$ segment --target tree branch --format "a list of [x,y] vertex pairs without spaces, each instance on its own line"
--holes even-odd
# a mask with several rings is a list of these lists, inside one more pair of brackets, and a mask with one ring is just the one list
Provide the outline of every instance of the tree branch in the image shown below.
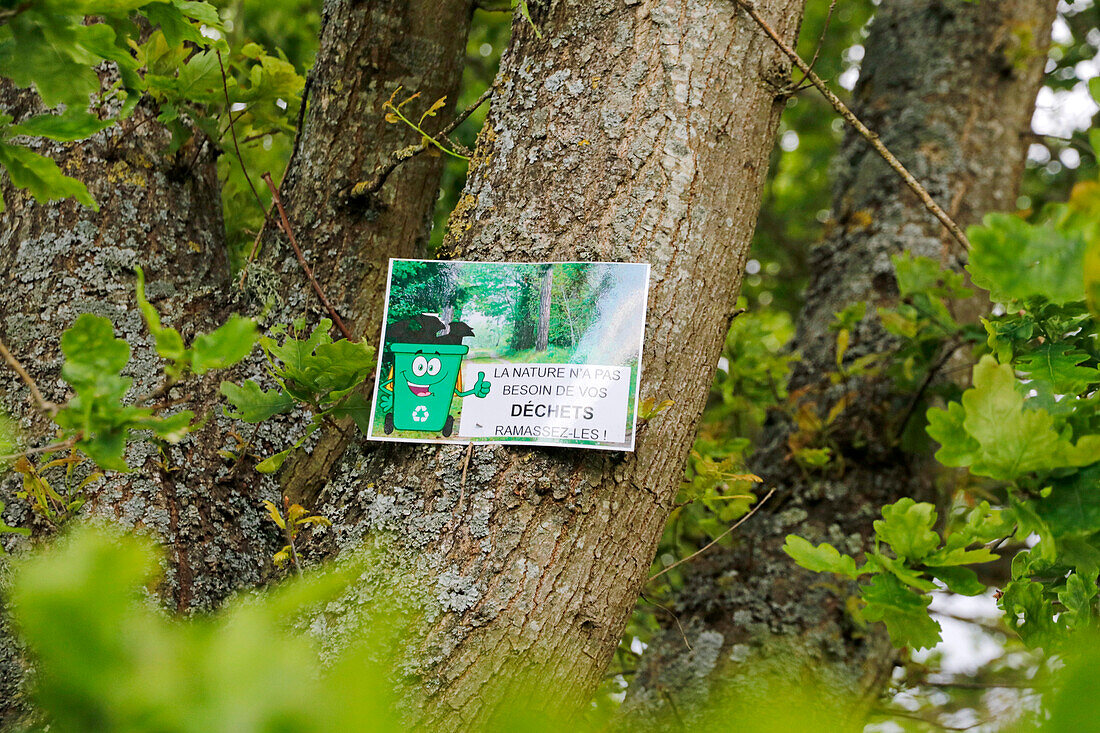
[[265,172],[261,176],[268,186],[273,196],[274,204],[279,212],[282,228],[288,239],[304,272],[309,280],[314,290],[332,318],[334,323],[347,340],[351,341],[355,340],[335,309],[331,304],[306,261],[293,233],[281,201],[278,190],[274,184],[269,172]]
[[[392,153],[390,157],[382,166],[371,179],[354,184],[350,189],[348,194],[349,198],[360,198],[377,192],[384,184],[390,174],[402,163],[411,159],[428,149],[433,143],[423,138],[419,143],[408,146]],[[475,102],[465,109],[446,127],[434,136],[435,142],[444,139],[460,125],[490,97],[495,90],[496,85],[492,84],[484,91]]]
[[758,12],[749,0],[732,0],[747,13],[782,52],[803,72],[804,76],[826,99],[834,108],[872,147],[901,178],[917,196],[923,204],[943,225],[965,250],[970,250],[969,240],[959,226],[932,198],[925,188],[885,146],[877,134],[870,130],[828,87],[812,70],[790,46],[786,44]]

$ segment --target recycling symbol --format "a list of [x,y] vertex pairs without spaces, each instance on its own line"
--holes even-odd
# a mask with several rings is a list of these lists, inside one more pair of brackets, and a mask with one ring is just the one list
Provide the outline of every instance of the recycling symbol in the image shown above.
[[412,419],[417,422],[423,422],[427,420],[429,416],[428,410],[425,405],[418,405],[414,410],[412,414]]

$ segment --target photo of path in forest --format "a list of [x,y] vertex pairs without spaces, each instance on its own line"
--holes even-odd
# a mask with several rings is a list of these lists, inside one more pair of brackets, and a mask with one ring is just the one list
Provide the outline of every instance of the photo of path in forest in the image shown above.
[[[648,265],[631,263],[505,263],[410,260],[392,260],[384,328],[380,345],[371,437],[396,440],[469,442],[468,438],[497,442],[588,444],[619,448],[632,444],[636,395],[647,294]],[[471,400],[497,400],[503,395],[528,395],[527,388],[501,384],[493,391],[494,376],[569,379],[566,373],[539,371],[533,365],[580,365],[621,368],[622,380],[608,368],[603,376],[619,382],[625,402],[621,416],[622,432],[574,433],[544,429],[484,435],[458,430],[463,405]],[[549,397],[572,391],[573,387],[543,385]],[[500,372],[504,365],[532,365],[527,371]],[[573,380],[581,391],[584,372],[573,370]],[[555,419],[565,410],[545,408]]]

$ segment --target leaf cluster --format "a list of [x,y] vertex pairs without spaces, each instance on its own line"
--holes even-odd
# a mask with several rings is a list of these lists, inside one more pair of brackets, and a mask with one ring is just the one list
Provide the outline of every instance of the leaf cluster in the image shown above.
[[[933,507],[907,499],[884,508],[883,519],[875,523],[876,543],[863,566],[825,544],[815,547],[797,537],[788,538],[786,551],[802,566],[855,579],[870,574],[872,582],[860,588],[863,620],[883,621],[898,645],[929,646],[939,638],[936,624],[924,611],[936,586],[967,594],[986,590],[967,566],[994,559],[987,549],[970,550],[965,543],[998,541],[1012,556],[1011,579],[998,596],[1008,625],[1030,646],[1063,647],[1075,631],[1096,626],[1097,577],[1100,573],[1100,416],[1096,410],[1100,380],[1100,328],[1100,183],[1078,183],[1067,203],[1053,205],[1033,221],[1006,215],[992,215],[968,233],[973,246],[967,268],[972,282],[987,290],[995,305],[978,332],[958,323],[951,313],[951,304],[969,295],[960,276],[921,258],[895,258],[902,305],[878,312],[885,326],[901,339],[900,353],[923,369],[962,343],[972,343],[985,352],[974,367],[969,387],[927,413],[927,435],[940,445],[934,456],[945,467],[966,470],[961,497],[971,504],[982,498],[961,527],[938,544]],[[903,367],[893,374],[902,384],[920,372]],[[877,550],[880,542],[892,548],[889,556]],[[944,573],[943,551],[953,560]]]
[[[225,410],[227,416],[251,423],[259,423],[277,414],[286,414],[301,406],[313,415],[305,434],[296,444],[265,459],[255,467],[262,473],[276,472],[294,450],[327,419],[350,417],[365,434],[369,429],[370,406],[359,390],[360,385],[374,373],[374,349],[362,343],[342,339],[334,342],[330,335],[332,321],[323,318],[308,337],[298,338],[305,326],[304,321],[272,329],[271,335],[259,339],[267,358],[268,371],[277,387],[265,391],[257,381],[249,380],[240,385],[223,381],[220,390],[232,407]],[[284,336],[281,343],[271,336]]]

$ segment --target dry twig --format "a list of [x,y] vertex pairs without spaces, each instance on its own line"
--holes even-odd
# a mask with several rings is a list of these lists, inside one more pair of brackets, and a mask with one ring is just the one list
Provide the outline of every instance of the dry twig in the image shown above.
[[282,228],[288,239],[304,272],[309,280],[314,290],[332,318],[338,329],[348,341],[355,340],[330,302],[315,277],[312,270],[306,261],[293,233],[281,201],[278,190],[274,184],[269,172],[265,172],[262,176],[272,193],[275,206],[279,212]]
[[45,399],[34,379],[29,374],[18,360],[8,349],[2,340],[0,340],[0,354],[6,362],[28,387],[32,398],[37,408],[46,415],[52,417],[58,413],[58,405]]
[[846,121],[856,129],[917,196],[923,204],[943,225],[964,249],[970,250],[969,240],[959,226],[932,198],[925,188],[885,146],[877,134],[873,132],[838,98],[789,45],[785,43],[748,0],[732,0],[737,4],[751,17],[762,30],[793,63]]
[[667,573],[673,569],[693,559],[701,554],[727,536],[743,524],[775,493],[776,489],[773,488],[744,516],[720,535],[706,545],[690,555],[668,566],[650,577],[646,582],[647,584]]

